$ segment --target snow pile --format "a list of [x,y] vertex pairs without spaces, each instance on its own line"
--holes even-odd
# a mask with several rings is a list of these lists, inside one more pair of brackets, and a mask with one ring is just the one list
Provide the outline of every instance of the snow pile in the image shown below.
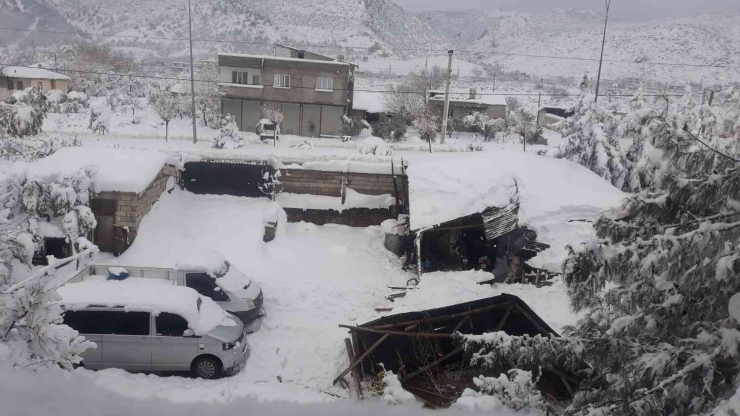
[[43,179],[51,182],[68,172],[77,170],[89,166],[97,166],[99,169],[93,180],[93,192],[97,193],[106,191],[138,193],[144,191],[155,178],[169,159],[166,154],[153,151],[131,150],[108,148],[97,148],[67,147],[59,150],[52,155],[31,164],[21,163],[14,165],[13,170],[26,173],[29,179]]
[[336,197],[316,195],[304,194],[282,193],[276,198],[280,205],[286,208],[290,208],[324,210],[335,210],[341,212],[347,209],[359,208],[378,209],[386,209],[395,204],[395,199],[391,194],[375,195],[368,195],[359,193],[349,188],[346,188],[345,200],[343,205],[341,197]]
[[362,154],[372,154],[376,156],[392,156],[394,150],[393,146],[389,145],[381,137],[372,136],[365,139],[360,143],[359,148],[359,152]]
[[387,219],[381,223],[381,228],[385,234],[403,236],[408,234],[408,225],[407,221],[403,222],[395,219]]
[[383,399],[386,403],[394,405],[405,404],[418,404],[420,407],[422,403],[417,400],[415,396],[404,389],[397,375],[390,371],[384,372],[382,381],[385,386],[383,392]]
[[[218,326],[233,326],[238,325],[226,312],[211,299],[199,295],[195,290],[186,287],[166,285],[146,279],[129,278],[122,281],[107,281],[103,282],[91,281],[76,283],[70,283],[57,290],[62,298],[61,302],[68,310],[80,310],[90,305],[123,306],[126,311],[152,312],[156,314],[163,312],[178,314],[188,321],[188,326],[197,334],[206,334]],[[197,306],[200,299],[201,305]]]
[[490,411],[508,407],[514,410],[524,410],[535,411],[539,414],[545,411],[546,407],[541,394],[535,385],[537,381],[530,372],[513,368],[506,374],[501,374],[498,378],[481,376],[473,379],[478,391],[468,388],[463,393],[461,397],[455,402],[454,406],[475,410]]

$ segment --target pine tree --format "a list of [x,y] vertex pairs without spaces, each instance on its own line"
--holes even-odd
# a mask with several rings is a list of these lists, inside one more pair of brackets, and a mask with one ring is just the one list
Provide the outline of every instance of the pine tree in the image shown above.
[[[475,358],[485,363],[513,361],[520,368],[558,368],[578,374],[583,380],[567,413],[598,415],[708,414],[738,387],[740,332],[740,215],[736,201],[740,200],[740,146],[737,141],[726,141],[714,133],[723,121],[716,109],[695,103],[690,95],[673,104],[670,110],[642,118],[641,125],[645,141],[662,154],[666,162],[659,165],[660,173],[648,188],[625,200],[626,216],[618,219],[602,217],[594,225],[600,240],[569,248],[570,254],[562,267],[573,310],[586,316],[575,326],[567,329],[564,337],[513,337],[501,332],[467,337],[468,347],[477,352]],[[724,106],[740,109],[740,100],[728,100]]]

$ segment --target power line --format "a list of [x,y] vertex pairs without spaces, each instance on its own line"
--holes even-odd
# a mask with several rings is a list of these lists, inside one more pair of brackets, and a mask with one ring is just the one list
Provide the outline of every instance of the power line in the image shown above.
[[[157,37],[130,35],[109,34],[31,29],[0,27],[0,30],[23,32],[58,34],[85,36],[94,36],[114,38],[123,38],[147,40],[189,41],[189,38],[165,37]],[[480,54],[489,53],[496,55],[544,59],[586,61],[593,62],[600,60],[595,58],[529,54],[505,52],[495,50],[487,51],[463,50],[455,50],[460,53]],[[698,64],[667,62],[637,62],[626,60],[604,59],[604,62],[629,64],[634,65],[670,66],[679,67],[718,68],[725,69],[740,69],[740,66],[713,64]],[[252,45],[261,46],[272,46],[274,43],[264,42],[255,42],[235,40],[203,39],[193,39],[193,42]],[[367,51],[368,47],[359,47],[335,45],[296,44],[287,46],[306,48],[324,48],[353,49]],[[392,48],[398,51],[434,52],[447,53],[447,49],[417,48]]]

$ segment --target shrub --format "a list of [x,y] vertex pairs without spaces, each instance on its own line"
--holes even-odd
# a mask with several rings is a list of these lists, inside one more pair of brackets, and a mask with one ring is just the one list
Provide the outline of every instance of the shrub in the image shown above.
[[343,136],[347,136],[356,137],[360,135],[363,129],[367,127],[367,122],[363,120],[358,117],[351,117],[344,115],[341,119],[342,123],[341,134]]
[[404,118],[398,115],[394,115],[372,125],[372,132],[373,136],[379,137],[387,141],[398,141],[405,136],[407,130],[407,126]]

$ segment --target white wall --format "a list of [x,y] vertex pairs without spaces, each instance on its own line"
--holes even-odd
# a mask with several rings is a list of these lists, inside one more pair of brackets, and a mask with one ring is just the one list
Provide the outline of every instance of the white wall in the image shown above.
[[260,84],[265,84],[267,83],[272,84],[272,80],[266,80],[262,79],[261,73],[261,69],[251,68],[234,67],[220,66],[220,76],[219,80],[223,83],[232,83],[232,71],[249,72],[249,78],[248,83],[252,85],[252,79],[254,75],[260,75]]

